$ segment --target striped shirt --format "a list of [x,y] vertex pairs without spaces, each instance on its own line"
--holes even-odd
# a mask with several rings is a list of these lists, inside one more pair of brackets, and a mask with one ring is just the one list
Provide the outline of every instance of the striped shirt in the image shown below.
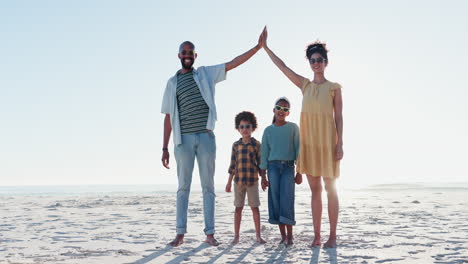
[[243,143],[242,138],[239,140],[233,143],[232,149],[231,162],[228,172],[231,175],[235,174],[234,181],[236,184],[240,184],[251,185],[258,181],[259,168],[261,157],[261,143],[252,137],[250,142],[246,144]]
[[181,134],[191,134],[205,132],[207,129],[207,125],[209,110],[209,108],[202,96],[193,76],[193,70],[191,72],[177,75],[177,88],[176,93],[180,122]]

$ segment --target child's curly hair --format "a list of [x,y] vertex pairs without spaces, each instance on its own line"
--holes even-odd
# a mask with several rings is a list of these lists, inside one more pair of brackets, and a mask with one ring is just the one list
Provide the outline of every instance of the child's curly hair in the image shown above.
[[235,120],[235,128],[238,129],[241,121],[246,121],[252,124],[253,132],[257,127],[257,120],[255,116],[252,112],[246,111],[244,111],[236,115]]

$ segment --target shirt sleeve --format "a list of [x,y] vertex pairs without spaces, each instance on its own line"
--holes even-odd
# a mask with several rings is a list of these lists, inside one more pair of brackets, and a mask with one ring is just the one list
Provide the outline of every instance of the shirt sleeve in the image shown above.
[[334,83],[334,84],[331,88],[330,90],[331,92],[332,97],[334,98],[335,96],[335,91],[338,90],[342,89],[342,86],[338,83]]
[[260,169],[267,169],[268,163],[268,159],[270,150],[269,145],[267,131],[265,128],[265,130],[262,137],[261,148],[261,156],[260,161],[261,159],[260,165]]
[[334,85],[330,88],[333,90],[337,90],[342,88],[342,86],[338,83],[334,83]]
[[163,97],[161,109],[161,113],[166,114],[172,114],[170,113],[171,95],[170,97],[171,92],[169,86],[169,81],[168,81]]
[[235,146],[235,144],[233,144],[232,149],[231,160],[228,172],[231,176],[232,175],[235,173],[236,163]]
[[226,78],[226,74],[225,63],[211,66],[207,66],[206,65],[205,70],[210,79],[214,81],[214,83],[217,83],[225,80]]

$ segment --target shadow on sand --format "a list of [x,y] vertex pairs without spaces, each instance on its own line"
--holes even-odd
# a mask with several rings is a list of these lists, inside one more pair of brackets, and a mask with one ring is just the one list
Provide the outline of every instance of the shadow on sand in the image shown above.
[[273,254],[264,262],[269,264],[272,263],[283,263],[285,259],[288,249],[287,247],[282,246],[278,246],[273,253]]
[[206,264],[210,264],[215,263],[215,261],[219,259],[220,257],[229,252],[230,252],[230,251],[233,247],[233,245],[231,244],[217,255],[212,258],[207,262],[206,263]]
[[[328,249],[324,249],[325,253],[328,255],[329,261],[330,264],[338,264],[337,259],[337,253],[336,248],[326,248]],[[321,249],[321,247],[313,247],[312,250],[312,255],[311,259],[310,264],[316,264],[320,263],[319,260],[320,253]]]
[[[184,253],[183,253],[172,260],[171,260],[165,263],[169,264],[174,264],[179,263],[188,258],[194,255],[200,251],[206,248],[210,247],[210,245],[206,243],[203,243],[194,249],[190,249],[190,250]],[[144,264],[149,262],[170,251],[173,247],[169,245],[166,246],[166,247],[143,258],[132,263],[135,264]]]

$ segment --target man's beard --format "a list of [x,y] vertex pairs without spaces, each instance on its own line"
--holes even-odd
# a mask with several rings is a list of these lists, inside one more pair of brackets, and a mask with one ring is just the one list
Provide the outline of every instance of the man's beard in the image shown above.
[[181,59],[181,64],[184,69],[189,70],[191,69],[194,63],[194,59],[188,59],[192,61],[187,64],[183,61],[185,61],[185,59]]

